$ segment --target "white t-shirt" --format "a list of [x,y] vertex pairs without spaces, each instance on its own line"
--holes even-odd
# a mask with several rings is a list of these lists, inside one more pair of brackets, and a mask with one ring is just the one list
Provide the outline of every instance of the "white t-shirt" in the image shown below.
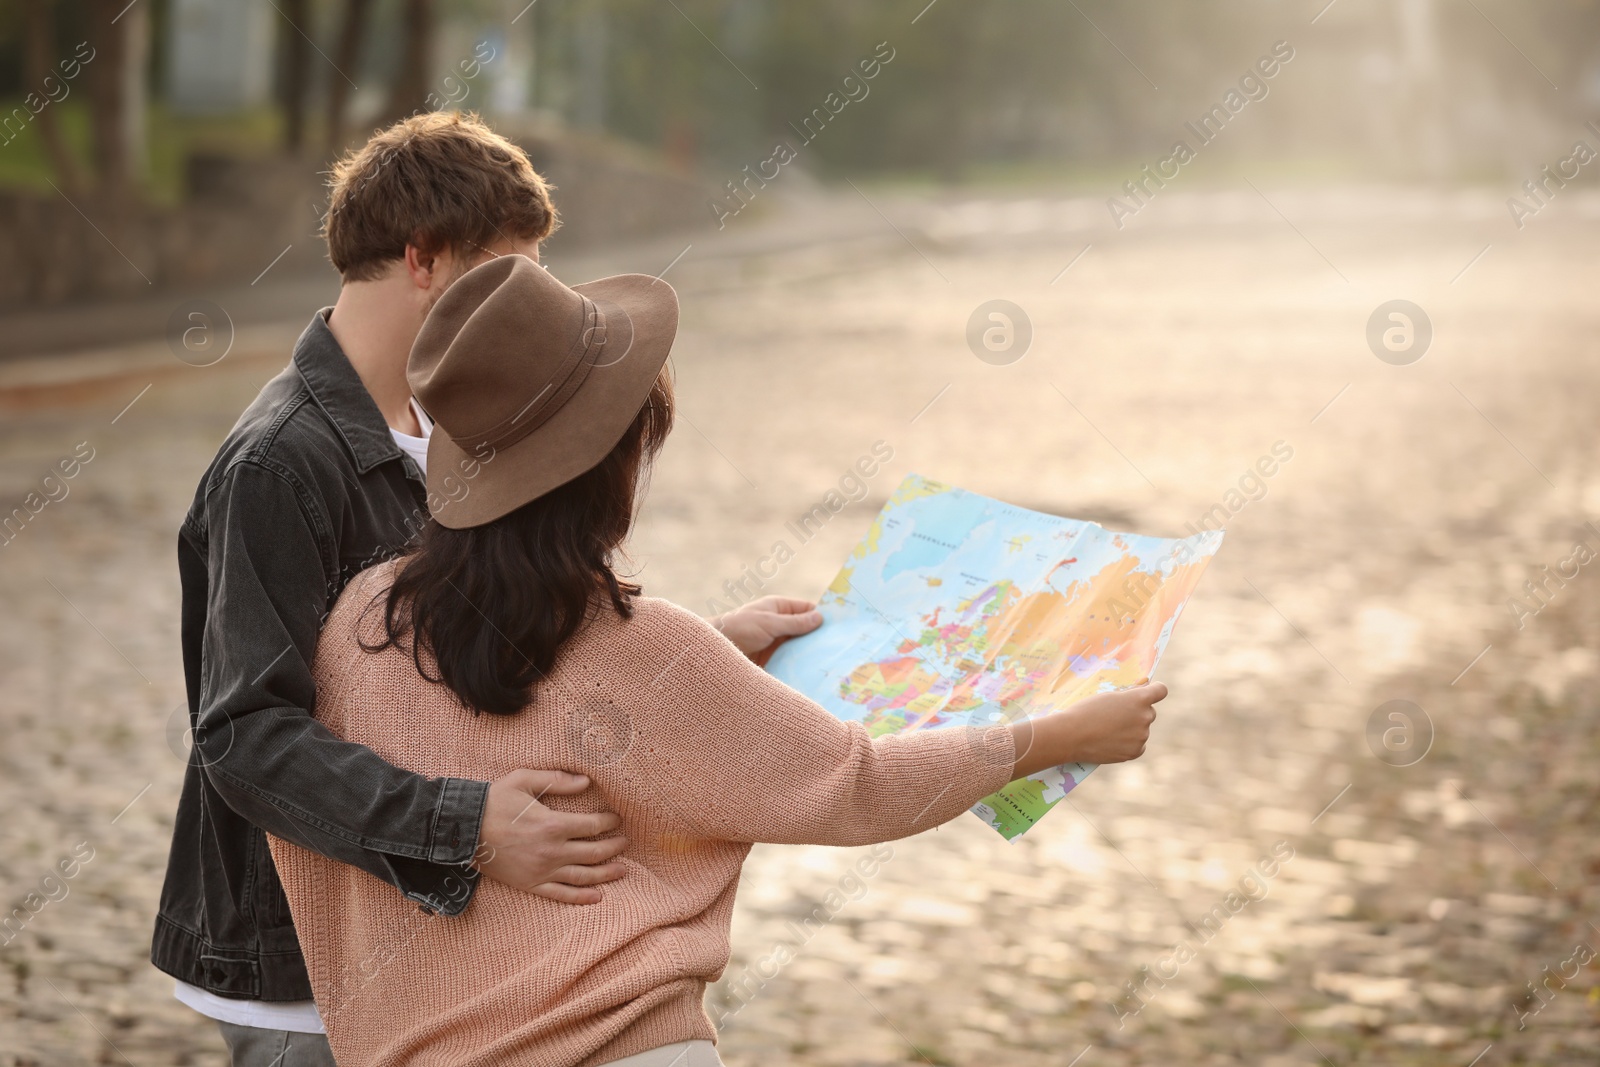
[[174,995],[179,1001],[206,1017],[237,1025],[270,1030],[317,1034],[326,1033],[314,1001],[271,1002],[225,998],[182,981],[176,981]]
[[415,461],[422,472],[426,475],[428,441],[433,428],[432,422],[413,397],[411,401],[411,408],[422,430],[422,436],[412,436],[391,428],[390,432],[398,446]]
[[[273,1030],[317,1034],[325,1033],[324,1025],[313,1001],[273,1002],[224,998],[198,987],[178,980],[175,985],[175,998],[204,1016],[237,1025]],[[413,398],[411,408],[422,430],[422,436],[412,436],[391,428],[391,433],[398,446],[417,463],[422,472],[426,473],[428,440],[434,427],[432,421]]]

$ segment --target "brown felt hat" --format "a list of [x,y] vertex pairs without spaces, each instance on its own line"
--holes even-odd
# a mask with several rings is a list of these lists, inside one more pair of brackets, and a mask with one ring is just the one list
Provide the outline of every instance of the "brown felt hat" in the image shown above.
[[473,268],[447,289],[429,313],[410,353],[407,374],[413,394],[434,422],[428,450],[427,482],[433,517],[447,528],[466,528],[491,522],[597,466],[620,440],[644,404],[671,349],[678,322],[677,294],[665,281],[645,275],[620,275],[569,287],[524,255],[504,255]]

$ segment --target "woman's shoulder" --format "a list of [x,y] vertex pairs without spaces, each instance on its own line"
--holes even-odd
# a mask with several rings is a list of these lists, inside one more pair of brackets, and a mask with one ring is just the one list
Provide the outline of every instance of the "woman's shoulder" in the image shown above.
[[715,628],[693,612],[668,600],[646,595],[637,595],[631,599],[632,619],[620,620],[624,626],[632,624],[644,629],[689,633],[708,631],[715,632]]
[[603,654],[612,645],[623,645],[636,661],[672,660],[695,653],[717,655],[725,651],[737,652],[715,627],[693,612],[670,601],[654,597],[640,595],[630,598],[630,613],[624,618],[608,603],[600,609],[582,634],[580,640],[586,651]]
[[394,560],[365,569],[348,582],[326,618],[318,638],[313,665],[313,676],[317,691],[316,718],[338,734],[348,729],[349,697],[369,681],[371,672],[380,661],[388,662],[393,652],[392,646],[375,656],[370,652],[382,643],[386,633],[384,595],[393,581]]
[[692,611],[668,600],[640,595],[632,599],[633,617],[619,622],[640,637],[657,635],[680,640],[706,641],[725,645],[728,641],[714,625]]
[[681,717],[687,708],[696,714],[709,712],[717,702],[708,697],[707,689],[737,680],[748,663],[715,627],[686,608],[657,597],[633,596],[626,616],[605,602],[576,637],[562,649],[555,668],[564,692],[604,691],[610,700],[630,704],[642,702],[659,709],[675,709],[673,715]]
[[382,562],[363,570],[348,582],[325,620],[319,644],[324,647],[381,643],[385,632],[382,599],[392,585],[399,559]]
[[375,564],[359,572],[346,586],[346,591],[365,589],[372,593],[379,589],[385,589],[393,583],[395,574],[404,557],[394,557]]

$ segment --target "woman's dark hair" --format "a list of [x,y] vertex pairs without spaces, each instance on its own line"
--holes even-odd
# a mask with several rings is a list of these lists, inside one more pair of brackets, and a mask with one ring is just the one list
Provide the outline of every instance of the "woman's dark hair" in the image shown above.
[[[552,668],[560,650],[595,612],[609,607],[628,618],[640,586],[617,578],[612,561],[631,529],[637,492],[673,424],[673,393],[668,369],[663,368],[646,402],[620,441],[596,467],[499,519],[480,526],[454,530],[429,521],[414,550],[404,558],[385,600],[385,641],[361,646],[370,652],[408,645],[420,674],[451,689],[467,709],[498,714],[513,714],[532,702],[532,686]],[[431,657],[436,674],[425,665]]]

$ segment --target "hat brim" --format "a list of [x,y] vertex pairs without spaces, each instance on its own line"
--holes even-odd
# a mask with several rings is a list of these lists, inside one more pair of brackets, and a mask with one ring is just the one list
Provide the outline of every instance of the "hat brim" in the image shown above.
[[[459,445],[439,427],[430,435],[426,481],[431,515],[446,528],[461,529],[490,523],[596,467],[619,441],[644,404],[672,348],[680,312],[676,295],[668,283],[648,275],[624,274],[576,285],[571,288],[594,301],[607,316],[607,341],[598,359],[579,389],[546,423],[511,445],[475,453]],[[627,327],[626,341],[621,336],[620,325]]]

